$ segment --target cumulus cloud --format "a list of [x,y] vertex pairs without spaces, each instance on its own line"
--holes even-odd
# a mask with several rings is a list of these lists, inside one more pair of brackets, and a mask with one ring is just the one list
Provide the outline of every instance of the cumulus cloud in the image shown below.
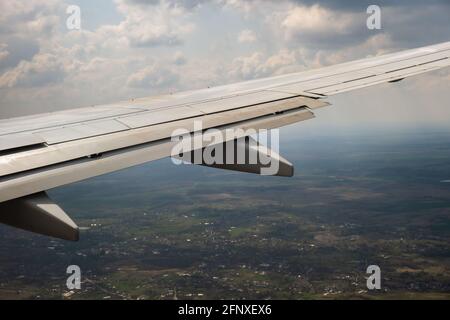
[[287,41],[298,41],[306,44],[323,47],[331,46],[336,46],[340,43],[347,46],[349,42],[357,42],[361,37],[361,33],[366,31],[366,20],[367,16],[363,12],[357,14],[349,12],[342,12],[329,9],[317,4],[310,6],[296,6],[286,12],[285,16],[281,22],[281,27]]
[[256,52],[250,55],[236,58],[233,62],[228,75],[233,79],[246,80],[265,77],[272,75],[280,74],[297,71],[301,69],[299,65],[299,58],[296,51],[282,50],[281,51],[271,56],[267,56],[261,52]]
[[7,50],[7,44],[3,43],[0,43],[0,64],[1,62],[1,61],[5,59],[9,54],[9,52]]
[[38,42],[33,39],[26,38],[12,37],[5,37],[2,50],[4,52],[3,59],[0,59],[0,72],[17,66],[20,61],[24,60],[31,60],[33,56],[39,52],[40,47]]
[[355,45],[339,49],[340,50],[319,50],[315,52],[314,56],[311,57],[311,66],[320,67],[341,63],[366,57],[375,56],[392,52],[401,48],[396,48],[396,44],[388,34],[376,34],[363,42]]
[[255,32],[251,30],[246,29],[246,30],[241,31],[239,35],[238,36],[238,42],[241,43],[252,43],[257,41],[257,37]]
[[141,47],[166,45],[171,46],[181,44],[183,36],[192,32],[194,28],[193,24],[187,21],[186,16],[188,13],[183,6],[174,5],[174,1],[160,1],[126,0],[118,0],[118,10],[125,16],[125,20],[115,27],[110,27],[110,31],[115,31],[119,35],[127,38],[131,46]]
[[218,0],[218,3],[225,7],[225,8],[237,10],[244,13],[249,13],[253,11],[257,5],[264,1],[258,0]]
[[124,1],[130,4],[137,5],[138,5],[142,7],[159,5],[163,4],[167,5],[171,7],[181,7],[191,9],[197,7],[203,3],[208,2],[208,0],[126,0]]
[[178,51],[174,54],[173,59],[174,64],[179,66],[184,65],[187,63],[187,60],[183,53],[180,51]]
[[60,60],[55,56],[50,54],[38,54],[30,61],[23,61],[15,68],[1,75],[0,80],[0,88],[22,87],[35,86],[43,86],[63,80],[65,73],[64,67]]
[[324,8],[317,4],[310,7],[302,6],[298,6],[289,11],[286,17],[282,23],[282,26],[290,33],[296,34],[297,33],[343,33],[348,32],[353,22],[349,15],[343,15]]
[[375,4],[385,8],[390,7],[399,7],[403,8],[412,7],[416,8],[419,7],[426,7],[432,5],[438,5],[445,9],[449,7],[450,3],[446,0],[430,0],[426,1],[418,0],[378,0],[375,2],[372,0],[347,0],[343,1],[329,0],[316,1],[318,0],[290,0],[294,3],[297,3],[302,5],[306,5],[310,6],[315,4],[320,3],[320,5],[333,10],[351,12],[360,12],[365,10],[369,6]]
[[130,76],[127,81],[127,85],[133,88],[144,88],[148,90],[153,90],[153,89],[174,87],[177,83],[179,79],[178,75],[172,71],[163,67],[159,67],[156,63],[151,66],[142,69],[131,75]]
[[23,36],[27,34],[36,38],[42,38],[50,36],[52,32],[54,32],[60,20],[60,13],[64,4],[56,0],[41,1],[37,0],[21,1],[13,0],[11,1],[2,1],[0,4],[0,26],[1,24],[0,34],[7,35],[15,35],[19,34]]

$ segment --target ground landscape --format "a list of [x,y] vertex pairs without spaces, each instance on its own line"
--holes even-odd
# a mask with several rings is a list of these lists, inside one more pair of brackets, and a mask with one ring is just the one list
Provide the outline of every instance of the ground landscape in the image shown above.
[[[281,153],[296,165],[296,175],[293,179],[262,177],[192,166],[175,166],[168,160],[153,163],[57,189],[49,192],[83,229],[79,243],[54,240],[0,225],[0,299],[348,299],[406,299],[411,298],[450,299],[450,133],[437,130],[408,130],[391,133],[333,135],[327,134],[290,137],[283,142]],[[66,267],[73,264],[80,265],[82,272],[82,290],[70,292],[66,287]],[[382,290],[367,291],[365,269],[372,264],[380,265],[382,272]]]

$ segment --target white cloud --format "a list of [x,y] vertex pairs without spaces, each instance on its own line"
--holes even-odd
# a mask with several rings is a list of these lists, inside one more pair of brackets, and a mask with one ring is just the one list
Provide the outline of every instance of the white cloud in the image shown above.
[[188,12],[184,7],[175,5],[169,2],[163,1],[157,5],[153,5],[153,2],[148,3],[141,1],[117,0],[119,11],[125,16],[125,20],[115,27],[110,27],[110,30],[116,32],[118,36],[126,37],[131,46],[141,47],[165,45],[177,45],[183,42],[183,37],[193,31],[194,25],[187,20]]
[[133,74],[128,78],[127,83],[128,86],[134,88],[142,88],[151,91],[155,89],[166,88],[175,86],[179,79],[178,75],[172,71],[168,69],[159,66],[156,63],[151,66],[142,69]]
[[22,87],[35,86],[43,86],[54,83],[58,81],[62,81],[65,75],[64,65],[62,63],[56,56],[49,54],[38,54],[30,61],[23,61],[15,68],[4,73],[0,78],[0,88]]
[[174,64],[179,66],[184,65],[187,63],[187,60],[183,53],[181,51],[177,51],[173,56],[173,62]]
[[352,46],[348,46],[342,49],[336,50],[320,50],[315,53],[311,60],[311,65],[315,67],[321,67],[345,62],[362,58],[384,54],[395,50],[395,44],[389,35],[385,34],[376,34],[365,41]]
[[9,1],[2,1],[0,4],[0,23],[1,27],[0,34],[4,33],[10,35],[19,34],[23,36],[28,36],[42,39],[48,36],[55,31],[60,19],[59,13],[64,4],[60,1],[54,0],[43,1],[35,0],[22,1],[14,0]]
[[254,11],[255,7],[256,7],[264,1],[256,0],[218,0],[218,3],[229,9],[237,10],[246,14],[250,13],[250,12]]
[[0,43],[0,62],[4,59],[9,55],[9,53],[7,49],[7,44],[1,43]]
[[345,34],[350,33],[361,19],[357,19],[354,14],[331,10],[317,4],[310,6],[296,6],[287,11],[286,15],[281,23],[281,25],[285,32],[287,39],[291,40],[298,37],[302,37],[324,35],[331,37],[337,34]]
[[252,43],[257,41],[257,36],[255,32],[247,29],[240,32],[240,33],[238,36],[238,42],[241,43]]
[[302,59],[297,51],[291,51],[284,49],[271,56],[267,56],[261,52],[256,52],[250,55],[237,58],[233,61],[228,75],[233,79],[239,79],[246,80],[264,77],[298,71],[302,68],[300,62]]

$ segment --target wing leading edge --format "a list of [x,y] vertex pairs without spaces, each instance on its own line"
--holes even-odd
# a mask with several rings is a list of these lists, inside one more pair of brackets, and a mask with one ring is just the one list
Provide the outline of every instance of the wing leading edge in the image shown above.
[[[78,240],[78,228],[55,203],[51,207],[44,191],[60,186],[169,156],[175,142],[171,140],[172,132],[178,128],[186,128],[192,136],[196,136],[195,121],[201,121],[204,129],[216,129],[223,132],[228,129],[271,129],[313,118],[315,109],[330,105],[324,99],[328,96],[382,83],[393,83],[408,77],[450,66],[450,42],[351,62],[310,71],[244,82],[231,85],[164,96],[145,98],[115,104],[76,109],[31,116],[0,120],[0,221],[24,229],[43,234],[71,240]],[[277,154],[258,144],[250,146],[246,143],[245,136],[235,136],[235,145],[257,150],[261,155],[271,154],[272,160],[280,162],[280,170],[276,175],[291,176],[293,172],[292,164]],[[217,165],[212,167],[260,174],[264,165],[249,165],[242,162],[229,165]],[[40,202],[47,203],[44,207],[52,210],[43,210]],[[201,143],[197,148],[206,147]],[[39,221],[48,221],[40,225]]]

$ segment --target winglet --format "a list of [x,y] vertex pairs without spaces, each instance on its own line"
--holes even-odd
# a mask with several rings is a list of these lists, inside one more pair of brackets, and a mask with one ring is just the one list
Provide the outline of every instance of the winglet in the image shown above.
[[36,233],[66,240],[75,241],[79,241],[79,231],[78,227],[66,213],[56,204],[49,198],[45,192],[41,192],[36,194],[8,201],[0,204],[0,222],[11,226]]

